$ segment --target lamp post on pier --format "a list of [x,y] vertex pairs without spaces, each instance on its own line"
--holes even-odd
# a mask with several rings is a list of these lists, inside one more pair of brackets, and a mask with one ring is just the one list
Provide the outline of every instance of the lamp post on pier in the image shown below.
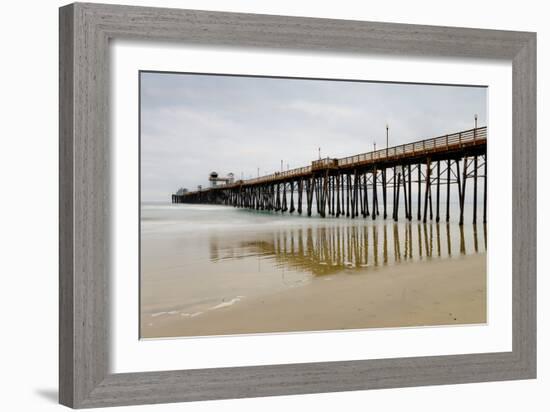
[[476,140],[477,125],[478,123],[478,117],[477,112],[474,116],[474,129],[473,134],[474,144]]
[[389,126],[386,122],[386,157],[388,157],[389,141]]

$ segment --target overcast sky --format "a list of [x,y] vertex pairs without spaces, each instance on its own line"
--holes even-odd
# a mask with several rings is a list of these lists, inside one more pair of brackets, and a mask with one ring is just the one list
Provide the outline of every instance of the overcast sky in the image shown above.
[[385,124],[390,124],[389,136],[390,146],[455,132],[474,127],[474,114],[479,115],[478,126],[486,125],[486,88],[377,83],[221,76],[183,74],[141,73],[141,195],[143,201],[161,200],[170,202],[170,195],[182,187],[194,189],[200,184],[208,186],[208,173],[215,171],[222,175],[233,172],[236,178],[256,177],[258,167],[261,175],[280,170],[281,159],[285,169],[306,166],[318,157],[319,146],[323,157],[341,157],[371,151],[375,141],[378,149],[385,148]]

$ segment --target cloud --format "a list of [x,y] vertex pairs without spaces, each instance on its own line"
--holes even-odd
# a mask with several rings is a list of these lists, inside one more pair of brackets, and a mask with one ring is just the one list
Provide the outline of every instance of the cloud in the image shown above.
[[285,104],[285,109],[287,110],[300,112],[313,117],[322,118],[327,118],[334,117],[332,118],[352,117],[360,115],[361,111],[347,105],[339,105],[327,103],[311,101],[292,101]]

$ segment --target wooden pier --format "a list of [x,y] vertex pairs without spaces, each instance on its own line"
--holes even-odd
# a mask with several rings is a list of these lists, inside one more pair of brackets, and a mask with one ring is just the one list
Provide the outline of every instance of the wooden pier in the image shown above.
[[[442,215],[441,185],[446,185],[445,220],[450,221],[450,201],[451,185],[456,186],[459,202],[458,209],[460,226],[464,221],[464,207],[468,180],[473,180],[473,223],[478,221],[477,211],[478,179],[483,181],[483,202],[482,221],[486,224],[487,214],[487,127],[481,127],[338,159],[326,158],[313,161],[311,165],[233,183],[172,196],[172,203],[192,203],[219,204],[252,209],[313,215],[314,210],[321,217],[329,216],[359,218],[388,218],[388,207],[391,199],[392,220],[398,221],[399,211],[403,206],[405,219],[412,220],[413,216],[424,222],[435,219],[438,223]],[[413,184],[416,189],[416,198],[413,203]]]

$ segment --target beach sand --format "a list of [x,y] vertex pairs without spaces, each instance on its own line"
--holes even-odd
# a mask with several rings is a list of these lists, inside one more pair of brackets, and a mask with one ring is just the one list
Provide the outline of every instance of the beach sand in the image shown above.
[[233,299],[191,316],[175,312],[156,317],[153,322],[150,314],[142,316],[141,337],[150,338],[284,332],[421,326],[428,325],[478,324],[486,322],[486,254],[462,256],[444,260],[431,260],[370,268],[360,272],[348,271],[333,275],[316,277],[303,285],[252,298]]

